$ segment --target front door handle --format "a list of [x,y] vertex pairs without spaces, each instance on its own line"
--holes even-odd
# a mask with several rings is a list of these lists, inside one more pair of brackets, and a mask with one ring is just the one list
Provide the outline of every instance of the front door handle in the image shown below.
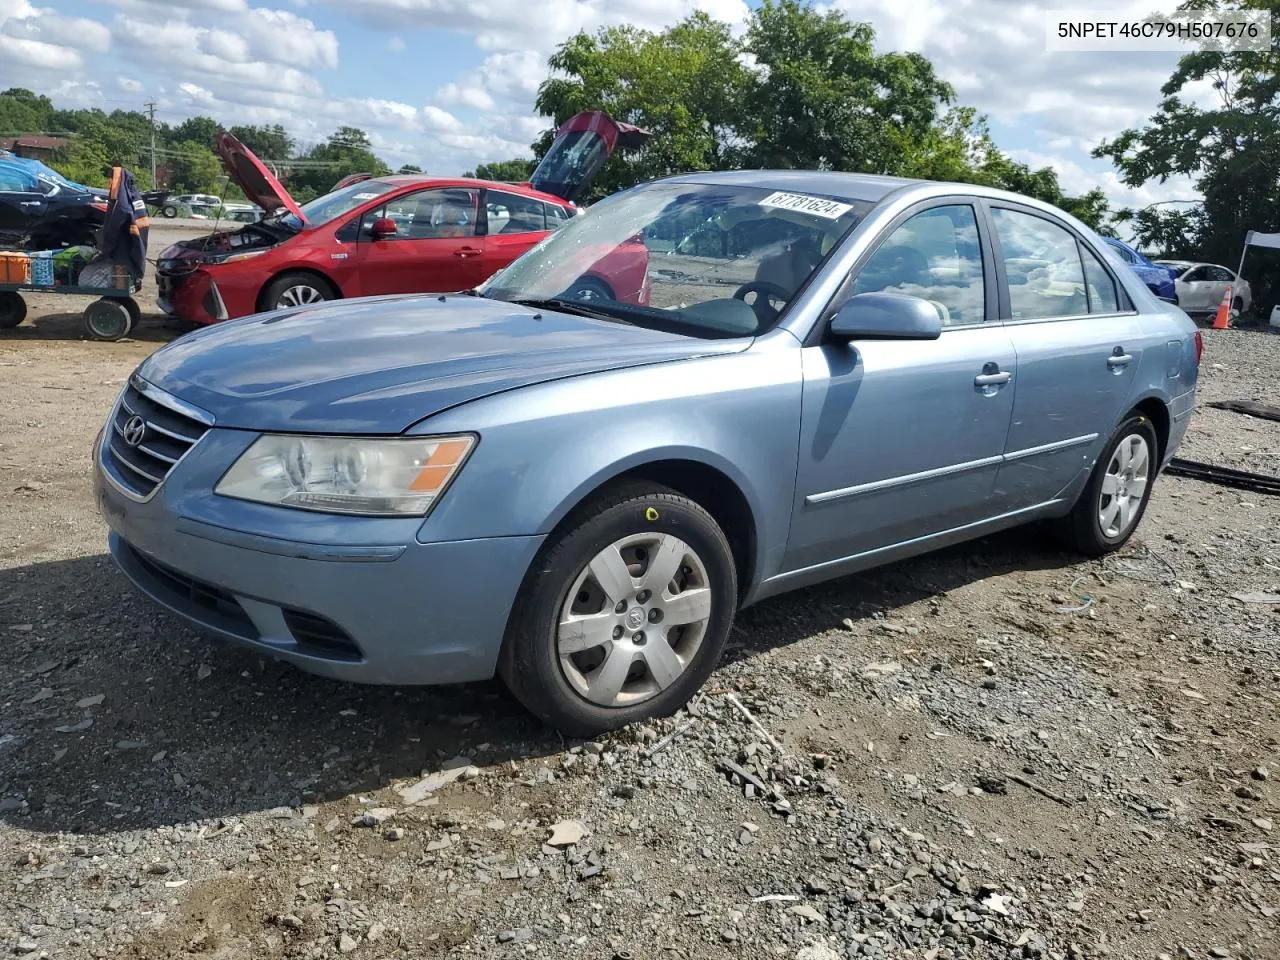
[[1108,358],[1107,362],[1110,367],[1115,368],[1126,366],[1133,360],[1132,356],[1127,354],[1119,353],[1113,355]]
[[1012,373],[1007,371],[992,373],[986,373],[976,376],[974,381],[976,386],[982,387],[1000,385],[1007,383],[1012,379]]
[[454,251],[454,256],[465,258],[479,255],[482,251],[480,249],[472,247],[462,247]]

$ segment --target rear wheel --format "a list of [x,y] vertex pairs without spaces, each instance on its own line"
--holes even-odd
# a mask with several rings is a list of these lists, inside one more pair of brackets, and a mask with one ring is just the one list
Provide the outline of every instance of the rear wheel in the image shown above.
[[137,301],[131,297],[120,298],[120,303],[124,306],[130,317],[129,333],[133,332],[139,324],[141,319],[141,308]]
[[665,488],[646,484],[624,487],[602,494],[579,511],[576,521],[544,550],[532,567],[511,616],[499,670],[514,695],[535,715],[570,736],[591,736],[651,717],[668,715],[687,702],[704,683],[719,660],[732,623],[737,597],[736,571],[731,550],[722,530],[700,505]]
[[1101,556],[1119,549],[1128,541],[1140,522],[1150,498],[1158,467],[1158,443],[1155,431],[1149,419],[1141,414],[1132,414],[1113,433],[1096,465],[1087,486],[1072,511],[1061,523],[1060,530],[1069,546],[1088,556]]
[[566,299],[588,302],[604,300],[616,300],[613,290],[604,281],[591,277],[582,277],[573,284],[565,294]]
[[303,273],[288,273],[274,279],[265,289],[262,295],[262,309],[267,310],[290,309],[331,300],[337,299],[337,293],[330,283],[319,276]]
[[9,329],[17,327],[26,318],[27,308],[25,301],[19,293],[12,291],[0,291],[0,329]]
[[165,204],[162,209],[162,215],[166,218],[176,218],[178,214],[178,209],[176,205],[172,204]]

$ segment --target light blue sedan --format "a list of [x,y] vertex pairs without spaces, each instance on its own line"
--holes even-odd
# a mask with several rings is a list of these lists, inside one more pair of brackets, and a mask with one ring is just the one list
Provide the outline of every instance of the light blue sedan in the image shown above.
[[679,708],[714,671],[737,610],[777,594],[1031,521],[1050,521],[1076,550],[1095,556],[1119,549],[1138,527],[1160,468],[1174,455],[1193,409],[1201,342],[1185,313],[1159,302],[1091,230],[1056,208],[987,188],[834,173],[746,172],[678,176],[623,191],[572,220],[474,292],[340,301],[249,317],[177,340],[144,361],[121,394],[94,449],[97,493],[115,561],[138,588],[197,628],[330,677],[384,684],[451,683],[500,675],[531,712],[569,734],[590,735]]

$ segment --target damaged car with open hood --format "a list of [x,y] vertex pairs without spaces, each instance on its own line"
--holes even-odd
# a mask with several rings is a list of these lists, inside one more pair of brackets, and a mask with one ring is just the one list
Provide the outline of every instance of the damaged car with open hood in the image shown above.
[[[446,292],[476,287],[581,212],[577,204],[615,149],[641,147],[649,134],[597,111],[575,115],[560,127],[550,149],[526,184],[415,175],[348,178],[328,194],[299,205],[274,175],[233,134],[222,133],[218,149],[228,173],[263,214],[258,222],[175,244],[163,251],[157,263],[158,305],[166,313],[195,324],[208,324],[261,312],[343,298],[391,294]],[[584,293],[619,298],[638,299],[645,271],[644,247],[638,243],[602,264],[600,273],[583,277]]]

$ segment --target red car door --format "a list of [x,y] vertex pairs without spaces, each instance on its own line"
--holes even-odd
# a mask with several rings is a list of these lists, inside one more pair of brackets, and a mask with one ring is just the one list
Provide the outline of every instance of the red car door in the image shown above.
[[[365,213],[361,220],[354,259],[362,295],[457,291],[474,287],[485,278],[479,227],[479,190],[472,188],[435,187],[407,193]],[[375,239],[372,229],[374,222],[388,219],[396,224],[396,233]]]

